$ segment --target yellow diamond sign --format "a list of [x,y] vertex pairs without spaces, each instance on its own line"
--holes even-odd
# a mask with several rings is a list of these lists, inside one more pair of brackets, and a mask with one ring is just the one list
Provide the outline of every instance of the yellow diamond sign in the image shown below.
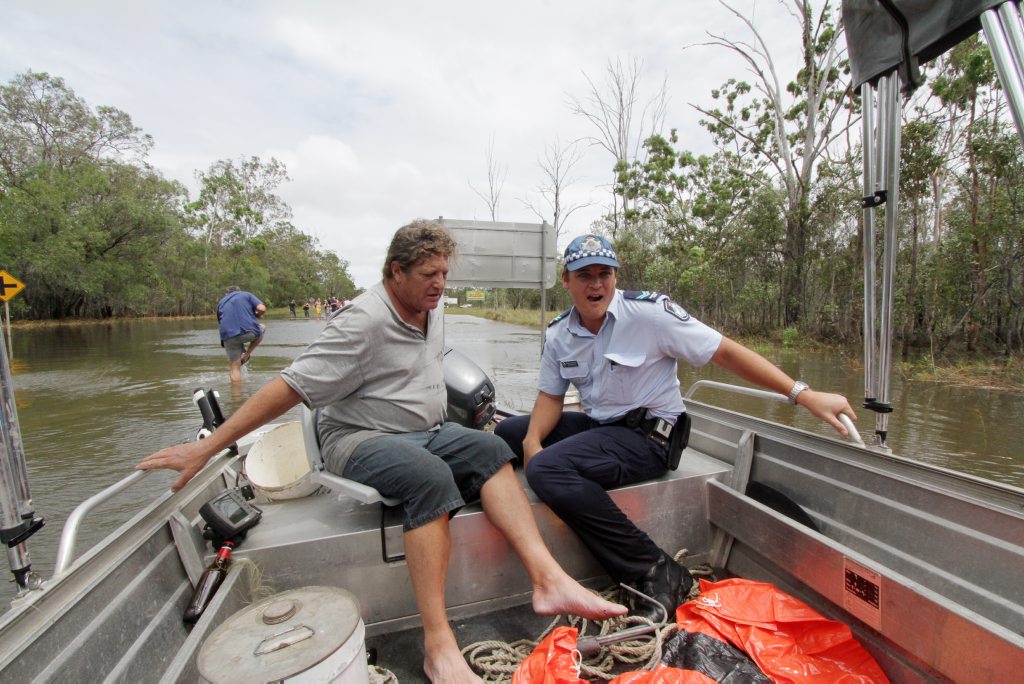
[[26,285],[5,271],[0,270],[0,301],[7,302],[19,293]]

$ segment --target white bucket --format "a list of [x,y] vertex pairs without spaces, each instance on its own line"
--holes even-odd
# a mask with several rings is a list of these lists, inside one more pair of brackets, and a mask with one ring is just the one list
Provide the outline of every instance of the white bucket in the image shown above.
[[219,684],[262,682],[287,682],[291,684],[319,684],[325,682],[341,684],[369,684],[369,675],[365,647],[365,632],[355,597],[349,591],[333,587],[311,586],[280,593],[230,616],[205,640],[196,659],[201,681]]
[[282,424],[263,434],[250,449],[245,459],[244,473],[254,487],[271,500],[284,500],[304,497],[316,491],[319,486],[310,481],[310,467],[306,454],[300,421],[295,421]]

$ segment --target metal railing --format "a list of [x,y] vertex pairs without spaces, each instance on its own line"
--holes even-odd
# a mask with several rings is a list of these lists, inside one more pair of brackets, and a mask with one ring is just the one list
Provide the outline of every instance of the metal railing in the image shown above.
[[[690,386],[683,398],[689,400],[698,388],[707,387],[775,401],[789,402],[789,398],[781,394],[764,390],[708,380],[698,380]],[[847,430],[850,440],[860,446],[864,447],[865,443],[850,418],[844,414],[838,414],[837,417]]]
[[[93,509],[140,481],[152,472],[147,470],[135,472],[87,499],[77,506],[69,516],[63,527],[58,549],[54,572],[55,576],[62,574],[72,563],[79,529],[84,518]],[[173,494],[168,490],[158,501],[168,498]]]

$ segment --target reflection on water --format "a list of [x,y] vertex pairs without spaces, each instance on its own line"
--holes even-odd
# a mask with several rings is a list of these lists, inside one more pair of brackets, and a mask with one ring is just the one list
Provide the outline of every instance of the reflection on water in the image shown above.
[[[14,331],[12,373],[36,512],[46,518],[48,525],[28,542],[34,570],[50,576],[63,521],[79,502],[130,474],[136,461],[157,447],[193,439],[201,419],[190,398],[195,387],[217,388],[227,415],[298,355],[322,328],[321,322],[301,320],[269,320],[267,337],[246,369],[242,387],[230,388],[228,366],[213,320],[142,321]],[[890,423],[890,443],[896,454],[1024,487],[1024,395],[905,382],[894,380],[893,401],[897,408]],[[528,412],[534,400],[540,333],[523,327],[448,314],[445,339],[480,365],[494,381],[501,404]],[[863,394],[863,378],[855,363],[831,353],[798,353],[775,352],[770,359],[817,388],[836,390],[858,399]],[[85,521],[78,546],[79,554],[168,488],[177,475],[163,471],[150,476]],[[826,435],[828,428],[805,412],[787,405],[702,389],[695,398]],[[700,378],[731,382],[730,376],[714,367],[699,369],[681,367],[680,376],[684,388]],[[859,429],[866,437],[874,431],[874,415],[861,408]]]

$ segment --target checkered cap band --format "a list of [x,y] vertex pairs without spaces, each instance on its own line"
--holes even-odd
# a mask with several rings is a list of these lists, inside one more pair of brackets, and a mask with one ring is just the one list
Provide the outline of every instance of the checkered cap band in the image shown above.
[[565,251],[564,261],[567,266],[583,259],[592,259],[596,263],[605,263],[618,267],[617,256],[610,243],[604,238],[592,235],[587,235],[573,240]]

